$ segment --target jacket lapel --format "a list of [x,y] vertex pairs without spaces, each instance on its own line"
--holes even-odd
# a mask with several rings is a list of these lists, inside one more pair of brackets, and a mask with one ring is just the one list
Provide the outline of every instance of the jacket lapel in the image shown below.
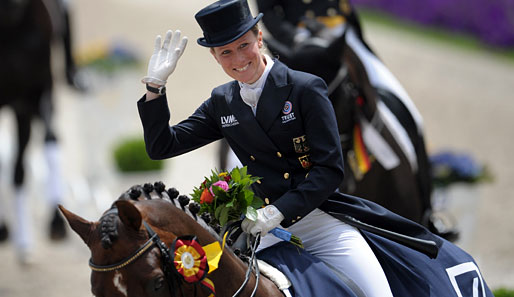
[[283,108],[286,100],[289,96],[292,86],[291,84],[287,84],[287,69],[284,64],[276,60],[271,70],[267,79],[257,107],[256,118],[262,128],[266,132],[269,130],[273,123],[279,115]]
[[266,133],[270,128],[273,122],[282,110],[285,102],[288,97],[291,90],[292,86],[287,84],[287,67],[276,59],[275,63],[269,74],[259,101],[255,117],[250,107],[244,103],[239,93],[240,89],[239,84],[235,81],[230,89],[230,93],[224,94],[231,111],[249,135],[253,135],[252,139],[257,139],[259,146],[269,146],[277,148]]
[[254,115],[251,109],[248,105],[244,103],[239,93],[240,88],[238,83],[235,80],[232,87],[230,88],[231,92],[225,96],[230,109],[241,125],[241,126],[245,131],[245,133],[252,136],[251,139],[257,140],[256,141],[255,147],[263,147],[267,146],[273,149],[277,149],[275,145],[268,136],[259,124]]

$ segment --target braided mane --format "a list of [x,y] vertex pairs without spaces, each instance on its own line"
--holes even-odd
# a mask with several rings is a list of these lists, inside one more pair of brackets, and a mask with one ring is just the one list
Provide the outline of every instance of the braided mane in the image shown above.
[[[165,184],[160,181],[153,183],[146,183],[142,185],[134,185],[120,195],[116,201],[121,200],[131,200],[135,201],[161,199],[169,202],[181,209],[190,216],[220,241],[219,232],[221,228],[218,226],[210,226],[209,223],[211,220],[209,215],[197,216],[200,206],[195,202],[191,202],[190,198],[186,195],[180,195],[179,191],[176,188],[172,187],[166,190]],[[114,202],[110,209],[105,212],[100,219],[101,244],[104,249],[111,248],[113,244],[118,238],[117,228],[118,216],[115,210]]]

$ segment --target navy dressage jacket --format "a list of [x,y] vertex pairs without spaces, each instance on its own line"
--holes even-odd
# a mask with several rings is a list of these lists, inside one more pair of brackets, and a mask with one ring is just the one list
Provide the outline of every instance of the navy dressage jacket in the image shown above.
[[249,174],[262,177],[261,183],[255,185],[254,190],[266,203],[275,205],[285,217],[280,225],[287,227],[293,224],[316,208],[350,215],[364,222],[400,233],[425,239],[439,241],[425,228],[391,212],[376,204],[360,198],[340,193],[336,190],[343,180],[343,159],[335,114],[327,95],[327,86],[321,78],[310,74],[293,70],[276,60],[267,78],[257,108],[255,117],[249,106],[243,102],[239,93],[240,87],[236,80],[215,88],[208,99],[188,118],[173,126],[169,126],[170,114],[165,95],[147,102],[144,95],[138,102],[138,108],[144,131],[144,137],[148,154],[152,159],[165,159],[185,153],[224,137],[243,165],[247,165]]
[[335,116],[332,106],[327,96],[327,87],[323,80],[313,75],[292,70],[276,60],[266,80],[257,108],[255,117],[249,106],[242,101],[239,92],[240,88],[237,82],[233,81],[215,88],[210,97],[190,117],[174,126],[169,127],[170,114],[164,97],[144,103],[145,97],[138,104],[144,130],[145,140],[149,157],[156,159],[169,158],[189,151],[224,137],[243,165],[247,166],[250,174],[264,178],[254,189],[257,195],[280,210],[285,217],[282,226],[289,226],[319,206],[339,186],[343,179],[343,160]]

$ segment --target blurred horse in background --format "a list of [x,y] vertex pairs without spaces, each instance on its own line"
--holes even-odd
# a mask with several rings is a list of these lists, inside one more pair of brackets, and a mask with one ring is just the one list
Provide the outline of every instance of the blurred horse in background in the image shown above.
[[405,92],[362,39],[360,32],[349,26],[343,35],[329,43],[321,42],[316,39],[307,40],[296,49],[287,51],[275,40],[267,39],[268,48],[286,64],[292,68],[314,74],[324,79],[328,86],[330,99],[336,113],[345,163],[345,178],[341,190],[346,193],[365,198],[380,204],[396,213],[419,223],[425,223],[430,210],[431,182],[430,168],[425,146],[420,117],[412,106],[408,106],[400,97]]
[[15,190],[14,232],[9,232],[5,207],[0,207],[0,241],[5,241],[9,235],[13,236],[14,242],[21,261],[25,261],[32,247],[31,221],[26,190],[24,186],[25,180],[25,169],[24,165],[26,149],[30,139],[32,119],[40,119],[44,128],[44,152],[48,166],[47,193],[52,214],[49,226],[49,238],[56,240],[65,238],[66,232],[64,221],[57,209],[57,205],[63,197],[63,185],[59,162],[60,154],[55,131],[52,125],[53,113],[53,85],[51,55],[52,42],[54,37],[61,39],[64,46],[65,65],[67,82],[78,89],[82,89],[76,78],[77,71],[72,59],[69,17],[66,6],[59,0],[2,0],[0,6],[0,107],[8,107],[13,111],[17,129],[17,147],[14,165],[13,181]]

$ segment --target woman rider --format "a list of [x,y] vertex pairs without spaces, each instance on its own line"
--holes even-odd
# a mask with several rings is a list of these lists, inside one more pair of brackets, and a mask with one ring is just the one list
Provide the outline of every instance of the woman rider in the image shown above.
[[263,177],[262,182],[255,187],[256,194],[264,198],[266,206],[258,210],[257,221],[243,220],[242,227],[244,231],[253,235],[262,234],[260,249],[275,244],[278,239],[266,235],[271,229],[281,226],[301,238],[306,250],[352,278],[368,296],[392,296],[386,277],[376,257],[358,230],[336,219],[318,208],[336,191],[343,179],[343,162],[334,112],[327,95],[327,87],[323,80],[313,75],[292,70],[280,62],[262,53],[263,42],[262,33],[256,26],[263,14],[253,17],[246,0],[217,1],[194,15],[203,32],[203,37],[198,39],[198,44],[209,48],[212,55],[228,76],[234,80],[213,89],[210,97],[188,118],[173,126],[169,126],[170,115],[164,86],[186,46],[187,37],[180,37],[180,31],[168,31],[161,46],[161,37],[157,35],[154,52],[149,62],[147,75],[142,80],[147,86],[147,93],[137,103],[143,127],[148,154],[155,159],[171,158],[225,137],[240,160],[252,175]]

